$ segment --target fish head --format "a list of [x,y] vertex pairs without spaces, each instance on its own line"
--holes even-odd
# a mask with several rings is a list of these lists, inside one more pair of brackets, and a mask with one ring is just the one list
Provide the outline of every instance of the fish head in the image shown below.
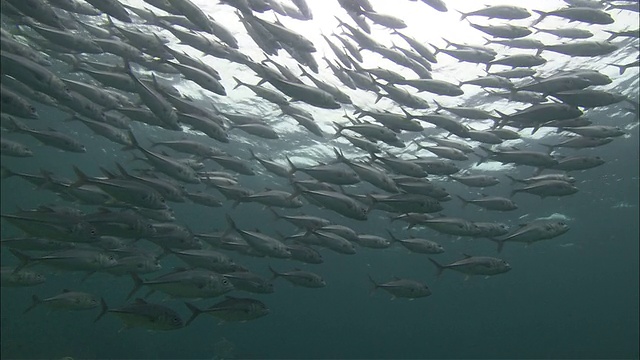
[[549,230],[555,234],[562,234],[568,231],[569,231],[570,227],[569,226],[566,222],[562,221],[558,221],[558,222],[551,224]]
[[11,276],[14,282],[21,284],[25,284],[34,285],[46,282],[46,277],[42,274],[30,271],[19,271],[12,274]]
[[84,308],[94,308],[99,306],[100,304],[100,300],[94,296],[88,296],[79,299],[79,302],[81,302]]
[[117,259],[114,255],[107,253],[98,253],[100,254],[96,254],[95,261],[101,268],[109,268],[118,265],[118,263]]
[[494,265],[495,269],[500,273],[507,272],[511,270],[511,268],[510,264],[506,261],[498,258]]
[[178,329],[184,327],[184,323],[182,319],[176,314],[170,313],[168,312],[160,316],[158,320],[160,320],[158,325],[159,325],[164,329],[169,330],[174,329]]
[[157,258],[149,258],[139,262],[135,265],[137,274],[138,273],[147,273],[154,272],[158,271],[162,269],[162,267]]
[[80,222],[73,225],[70,231],[74,238],[95,240],[98,236],[98,231],[94,226],[87,222]]
[[442,245],[436,243],[435,242],[431,248],[431,250],[435,253],[443,253],[445,251]]
[[213,288],[217,289],[219,292],[224,293],[231,291],[235,288],[230,280],[223,276],[217,276],[219,275],[213,276],[213,274],[210,278],[210,286]]

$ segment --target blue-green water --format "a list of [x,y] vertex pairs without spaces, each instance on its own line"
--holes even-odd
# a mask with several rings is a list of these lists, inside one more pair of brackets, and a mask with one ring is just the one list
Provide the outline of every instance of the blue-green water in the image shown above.
[[[34,287],[16,288],[2,287],[1,311],[1,359],[56,359],[68,356],[77,359],[227,359],[238,358],[265,359],[475,359],[479,358],[530,359],[637,359],[639,330],[638,220],[639,158],[637,115],[622,112],[616,106],[588,112],[594,124],[622,126],[629,134],[602,147],[577,150],[581,155],[600,156],[607,162],[599,167],[575,173],[579,193],[567,197],[542,199],[526,194],[514,195],[520,209],[508,214],[479,211],[474,205],[463,208],[455,199],[445,205],[445,214],[480,221],[497,221],[512,225],[559,213],[569,219],[571,230],[562,236],[530,245],[508,243],[499,255],[492,241],[443,235],[422,227],[407,232],[402,222],[390,222],[386,214],[375,209],[366,222],[353,221],[335,213],[306,204],[303,211],[352,227],[356,232],[385,236],[387,229],[398,235],[420,235],[440,242],[447,251],[435,257],[442,263],[457,260],[464,254],[498,256],[510,262],[512,271],[486,279],[448,271],[439,277],[426,255],[413,254],[398,245],[382,250],[358,247],[356,255],[342,255],[322,248],[323,264],[311,265],[285,260],[247,257],[227,251],[233,259],[257,273],[269,276],[268,265],[282,271],[298,267],[321,274],[328,284],[322,289],[297,288],[281,279],[275,280],[275,293],[263,295],[232,292],[234,296],[250,296],[262,300],[270,309],[269,315],[249,322],[219,324],[210,316],[202,316],[187,327],[173,331],[122,330],[121,320],[109,314],[94,324],[99,309],[74,312],[50,311],[43,305],[24,315],[33,294],[47,298],[66,288],[98,294],[112,307],[123,306],[134,282],[129,278],[97,273],[82,281],[84,274],[58,271],[39,266],[32,267],[46,274],[47,282]],[[109,141],[92,135],[83,125],[63,122],[68,116],[56,109],[35,104],[42,119],[28,123],[42,129],[45,123],[75,135],[87,145],[87,154],[70,154],[46,147],[21,134],[6,135],[32,147],[36,155],[27,159],[2,157],[2,165],[19,172],[36,173],[42,168],[73,180],[73,164],[92,176],[99,174],[99,166],[113,168],[115,160],[132,169],[142,165]],[[296,233],[292,225],[274,219],[260,204],[244,203],[234,208],[228,200],[221,209],[172,202],[178,221],[198,234],[226,229],[225,214],[230,214],[243,229],[258,230],[271,235]],[[287,133],[287,139],[267,143],[252,137],[235,135],[225,150],[246,158],[248,146],[261,155],[282,159],[284,153],[323,161],[322,155],[338,144],[335,140],[312,141],[307,133]],[[67,204],[45,189],[37,189],[18,177],[1,181],[1,210],[3,214],[53,203]],[[368,275],[381,282],[397,277],[426,281],[433,295],[413,300],[395,299],[380,289],[372,293]],[[267,188],[290,189],[286,181],[261,173],[255,177],[238,176],[243,186],[256,190]],[[134,124],[133,131],[147,145],[147,139],[180,139],[175,133]],[[508,194],[511,187],[502,171],[519,178],[531,175],[530,167],[495,171],[501,182],[490,194]],[[155,293],[146,299],[176,309],[185,320],[191,314],[181,300]],[[452,194],[469,195],[470,189],[449,179],[436,179]],[[637,83],[637,69],[634,76],[614,90],[638,97]],[[170,256],[162,259],[163,272],[184,264]],[[20,231],[3,221],[2,238],[19,235]],[[17,265],[19,261],[2,248],[2,266]],[[374,190],[368,184],[346,188],[361,193]],[[188,135],[205,143],[221,145],[201,135]],[[217,299],[195,301],[201,308],[216,303]],[[273,124],[286,121],[282,116],[269,115]],[[78,206],[86,212],[96,211],[96,207]],[[560,153],[568,156],[577,152],[565,148]],[[218,168],[211,162],[206,162],[208,170]],[[463,167],[472,167],[472,161],[460,163]],[[553,143],[561,138],[544,138]],[[238,106],[234,110],[255,110]],[[226,80],[233,74],[221,73]]]

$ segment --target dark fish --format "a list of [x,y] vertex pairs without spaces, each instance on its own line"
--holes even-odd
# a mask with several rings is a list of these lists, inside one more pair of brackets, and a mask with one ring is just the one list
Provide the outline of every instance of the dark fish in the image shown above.
[[118,308],[113,308],[109,309],[103,298],[102,303],[102,311],[94,321],[97,321],[108,312],[112,313],[121,318],[124,323],[124,329],[139,327],[146,328],[150,330],[176,330],[184,327],[184,323],[179,314],[170,308],[160,304],[148,303],[142,299],[136,299],[134,303]]

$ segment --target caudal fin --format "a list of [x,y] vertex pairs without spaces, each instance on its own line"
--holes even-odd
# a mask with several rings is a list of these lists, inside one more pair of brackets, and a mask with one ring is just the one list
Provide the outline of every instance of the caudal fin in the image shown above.
[[134,282],[134,286],[127,296],[126,300],[127,299],[130,299],[135,293],[136,292],[141,288],[144,283],[144,281],[135,273],[131,273],[131,276]]
[[435,265],[437,269],[436,276],[440,276],[446,267],[440,264],[436,261],[430,257],[428,259]]
[[42,301],[38,296],[34,294],[32,297],[32,305],[31,305],[23,311],[23,315],[24,314],[30,311],[37,306],[42,303]]
[[192,313],[191,317],[186,321],[185,326],[185,327],[189,325],[191,322],[195,320],[195,318],[203,312],[204,311],[200,309],[194,305],[188,302],[184,302],[185,304],[189,309]]
[[456,195],[456,197],[460,199],[462,202],[462,207],[465,208],[471,201],[468,200],[462,197],[463,196]]
[[105,298],[101,298],[101,311],[94,321],[94,323],[98,321],[100,319],[107,313],[108,309],[108,307],[104,299]]
[[270,271],[272,274],[272,276],[270,280],[273,280],[282,275],[282,274],[273,269],[270,265],[268,267]]
[[372,287],[369,293],[371,296],[380,286],[369,274],[367,275],[369,279],[372,284]]
[[497,251],[499,254],[502,250],[504,246],[504,244],[506,240],[502,239],[489,238],[489,240],[490,240],[496,243],[497,247]]

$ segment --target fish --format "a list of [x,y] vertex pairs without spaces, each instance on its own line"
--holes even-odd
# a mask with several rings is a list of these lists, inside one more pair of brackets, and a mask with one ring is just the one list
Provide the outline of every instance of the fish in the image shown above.
[[533,194],[543,198],[551,196],[564,196],[571,195],[577,192],[579,189],[572,184],[561,180],[542,180],[527,185],[521,188],[513,189],[510,194],[511,197],[518,193],[523,192]]
[[134,286],[127,296],[127,300],[136,293],[135,292],[143,286],[148,286],[154,291],[160,291],[174,297],[187,298],[210,298],[219,296],[233,290],[233,286],[228,279],[217,273],[212,271],[199,269],[188,270],[182,269],[177,269],[176,271],[157,277],[151,280],[143,280],[135,273],[131,273],[131,276],[134,281]]
[[543,240],[551,239],[559,236],[570,230],[569,226],[565,221],[549,220],[538,220],[525,224],[521,224],[519,228],[509,234],[502,237],[497,237],[490,239],[497,243],[497,251],[501,252],[506,241],[507,242],[521,242],[527,245]]
[[499,19],[514,20],[525,19],[531,16],[531,13],[526,9],[521,7],[508,5],[497,5],[493,6],[488,6],[484,8],[466,13],[460,12],[461,16],[460,20],[463,20],[470,16],[484,16],[490,19],[495,18]]
[[511,267],[509,263],[502,259],[492,257],[480,256],[475,256],[465,255],[465,258],[446,265],[443,265],[431,258],[428,259],[435,265],[437,270],[436,274],[437,276],[441,275],[444,270],[449,269],[457,271],[467,275],[466,280],[471,276],[478,275],[492,276],[505,273],[511,270]]
[[256,250],[268,256],[278,258],[290,258],[291,254],[287,247],[280,241],[265,234],[258,232],[247,231],[239,229],[231,217],[227,213],[226,218],[228,224],[228,228],[225,232],[226,235],[233,231],[237,232],[249,244]]
[[70,311],[87,310],[97,308],[100,304],[99,299],[94,295],[88,293],[73,291],[66,289],[64,289],[61,294],[42,299],[36,295],[32,295],[32,305],[31,305],[23,311],[23,314],[28,312],[40,305],[44,305],[53,309],[62,310],[72,310]]
[[45,275],[41,274],[42,273],[26,270],[18,270],[18,269],[6,266],[2,266],[0,270],[0,280],[1,278],[0,287],[22,287],[35,286],[44,283],[46,279]]
[[393,241],[399,243],[406,248],[412,252],[416,253],[427,254],[436,254],[443,253],[445,250],[443,246],[434,241],[426,239],[420,238],[412,238],[400,239],[394,236],[392,232],[387,230],[387,232]]
[[373,286],[372,292],[380,288],[392,294],[392,299],[393,301],[396,297],[405,298],[412,300],[416,298],[426,297],[432,295],[431,291],[427,285],[423,283],[414,280],[397,278],[397,276],[394,280],[384,283],[378,283],[369,275],[369,279]]
[[174,310],[163,305],[147,302],[143,299],[138,298],[133,303],[117,308],[109,308],[104,300],[101,301],[101,312],[94,321],[95,323],[107,313],[112,313],[119,317],[124,323],[123,329],[127,329],[140,327],[156,331],[162,331],[175,330],[185,327],[184,322],[178,313]]
[[476,199],[466,199],[459,195],[455,195],[463,202],[463,208],[468,204],[473,204],[487,210],[500,211],[512,211],[518,209],[518,207],[511,199],[500,197],[496,197],[486,196],[482,198]]
[[314,273],[297,269],[291,271],[285,272],[278,272],[269,266],[269,269],[273,275],[271,279],[274,280],[279,277],[284,279],[295,285],[310,288],[318,288],[325,287],[326,283],[324,279],[318,275]]
[[268,307],[262,302],[258,300],[250,298],[239,298],[230,296],[226,296],[226,299],[219,302],[206,309],[200,309],[191,303],[185,302],[186,306],[192,311],[192,315],[184,325],[187,326],[200,314],[205,313],[213,316],[221,320],[221,323],[228,322],[244,322],[266,316],[270,312]]

